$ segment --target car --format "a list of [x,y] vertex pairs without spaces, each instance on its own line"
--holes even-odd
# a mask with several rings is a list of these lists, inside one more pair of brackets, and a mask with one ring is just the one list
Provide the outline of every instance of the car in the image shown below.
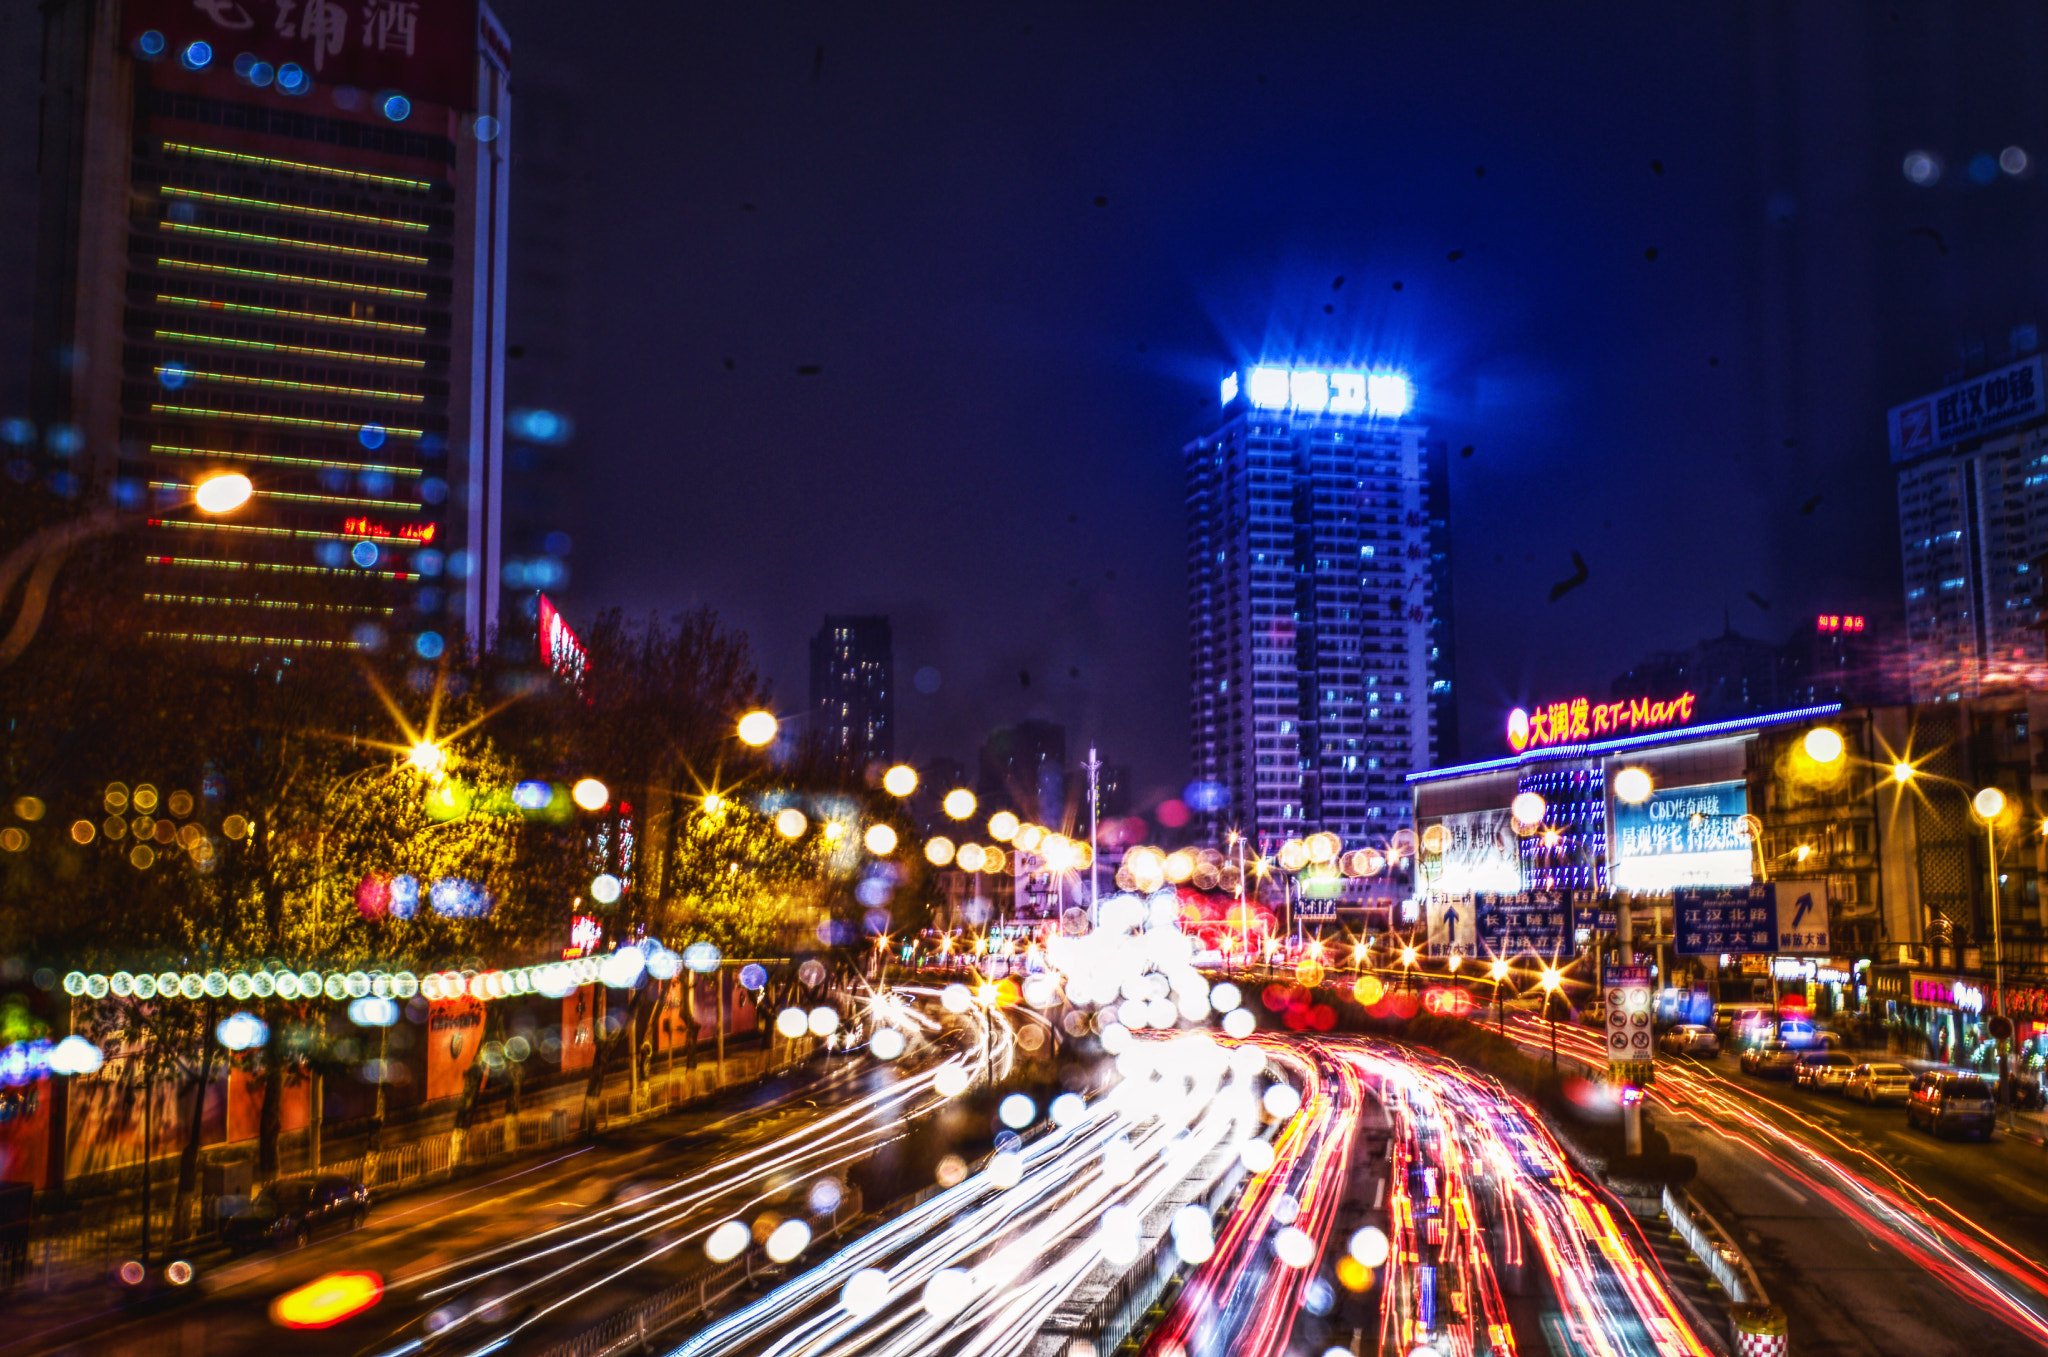
[[1970,1132],[1985,1140],[1992,1138],[1995,1122],[1995,1106],[1991,1082],[1980,1075],[1954,1072],[1936,1071],[1921,1074],[1913,1080],[1907,1103],[1908,1124],[1916,1128],[1924,1127],[1937,1136],[1956,1130]]
[[1728,1019],[1728,1040],[1737,1045],[1753,1045],[1774,1036],[1778,1019],[1776,1011],[1765,1007],[1747,1006],[1737,1008]]
[[1719,1055],[1721,1047],[1720,1040],[1712,1029],[1702,1024],[1680,1024],[1667,1031],[1659,1041],[1660,1048],[1667,1054],[1709,1059]]
[[1845,1097],[1855,1098],[1873,1106],[1880,1102],[1905,1101],[1910,1093],[1912,1076],[1904,1066],[1890,1063],[1872,1062],[1854,1066],[1846,1080],[1842,1090]]
[[1744,1050],[1740,1063],[1743,1072],[1761,1077],[1791,1077],[1798,1053],[1794,1048],[1779,1040],[1768,1040]]
[[231,1252],[238,1253],[260,1247],[303,1247],[318,1233],[339,1228],[354,1229],[364,1222],[370,1203],[369,1189],[360,1183],[337,1174],[279,1181],[260,1190],[243,1210],[222,1219],[220,1236]]
[[1794,1078],[1797,1085],[1821,1092],[1840,1093],[1856,1063],[1851,1057],[1819,1048],[1800,1053],[1794,1068]]

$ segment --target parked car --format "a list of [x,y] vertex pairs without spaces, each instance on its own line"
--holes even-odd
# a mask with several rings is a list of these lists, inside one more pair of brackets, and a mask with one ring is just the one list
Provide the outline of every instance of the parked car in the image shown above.
[[1748,1046],[1775,1037],[1778,1016],[1774,1009],[1756,1006],[1743,1006],[1735,1009],[1728,1020],[1728,1041],[1739,1046]]
[[316,1178],[283,1180],[264,1188],[252,1198],[247,1209],[222,1219],[220,1230],[223,1242],[235,1253],[261,1247],[301,1247],[320,1232],[360,1227],[368,1211],[370,1195],[366,1186],[342,1176],[324,1175]]
[[1910,1095],[1912,1076],[1906,1068],[1897,1064],[1874,1062],[1855,1065],[1844,1084],[1843,1096],[1859,1099],[1872,1106],[1880,1102],[1905,1101]]
[[1908,1097],[1907,1110],[1909,1125],[1928,1129],[1937,1136],[1953,1130],[1968,1131],[1988,1141],[1994,1130],[1995,1106],[1991,1081],[1979,1075],[1950,1072],[1928,1072],[1915,1077]]
[[1794,1070],[1794,1080],[1800,1086],[1826,1093],[1840,1093],[1856,1063],[1851,1057],[1821,1048],[1814,1048],[1799,1054]]
[[1680,1024],[1667,1031],[1660,1040],[1660,1048],[1669,1055],[1709,1059],[1719,1055],[1721,1047],[1720,1039],[1711,1028],[1700,1024]]
[[1782,1041],[1773,1039],[1751,1046],[1744,1051],[1740,1061],[1743,1072],[1762,1077],[1790,1078],[1799,1052]]

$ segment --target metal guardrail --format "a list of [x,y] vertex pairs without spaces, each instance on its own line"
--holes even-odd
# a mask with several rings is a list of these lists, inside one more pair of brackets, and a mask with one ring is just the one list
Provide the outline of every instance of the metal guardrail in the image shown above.
[[1748,1261],[1723,1228],[1706,1213],[1688,1191],[1665,1186],[1662,1195],[1663,1209],[1676,1231],[1733,1303],[1767,1304],[1768,1300]]

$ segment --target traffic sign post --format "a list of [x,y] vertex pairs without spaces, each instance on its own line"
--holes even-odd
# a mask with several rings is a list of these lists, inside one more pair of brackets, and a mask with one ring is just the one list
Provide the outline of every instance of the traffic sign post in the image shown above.
[[1655,1050],[1652,1033],[1652,996],[1650,967],[1633,965],[1610,965],[1603,969],[1602,986],[1605,1009],[1610,1084],[1620,1091],[1623,1112],[1626,1154],[1640,1155],[1642,1151],[1640,1091],[1653,1083]]

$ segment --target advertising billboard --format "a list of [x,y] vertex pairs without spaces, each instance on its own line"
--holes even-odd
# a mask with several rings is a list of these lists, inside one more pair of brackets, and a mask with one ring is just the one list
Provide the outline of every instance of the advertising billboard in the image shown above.
[[1985,435],[2043,416],[2048,407],[2044,400],[2043,356],[2035,355],[1890,409],[1887,418],[1892,463],[1900,463],[1964,439]]
[[1681,887],[1743,886],[1753,881],[1751,846],[1742,821],[1747,811],[1746,784],[1739,780],[1695,786],[1659,788],[1638,805],[1618,801],[1614,807],[1611,880],[1615,890],[1659,894]]
[[1445,815],[1440,822],[1449,839],[1437,861],[1435,874],[1427,884],[1431,892],[1454,895],[1481,893],[1513,894],[1521,889],[1519,850],[1510,812],[1505,808]]

